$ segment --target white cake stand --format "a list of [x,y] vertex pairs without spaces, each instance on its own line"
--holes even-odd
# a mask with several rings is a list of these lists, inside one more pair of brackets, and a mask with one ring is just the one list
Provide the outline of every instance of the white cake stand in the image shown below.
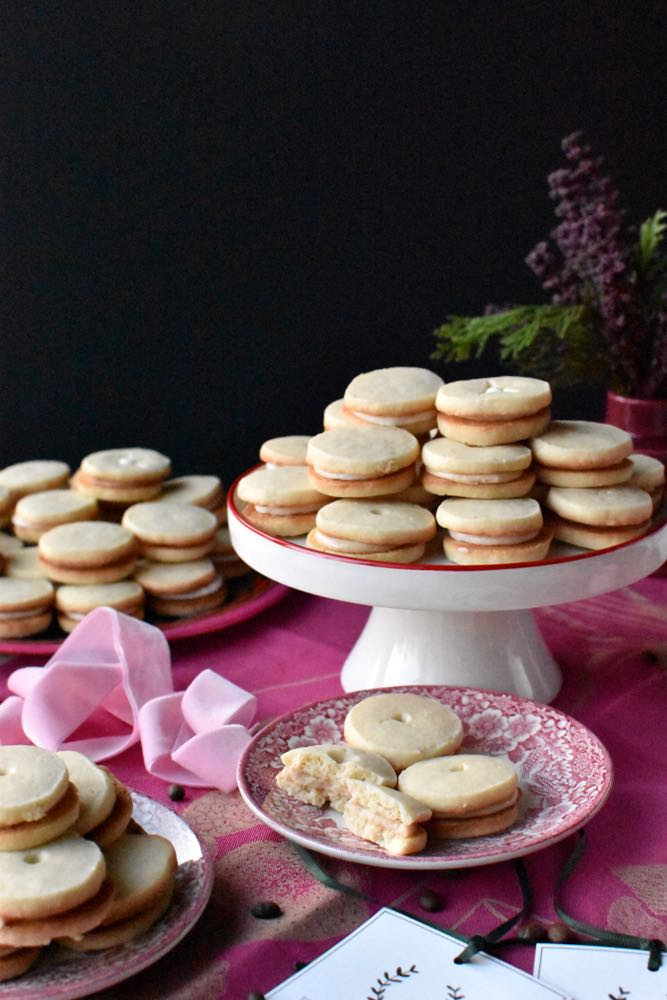
[[322,553],[305,547],[305,537],[290,541],[269,536],[245,520],[233,487],[228,505],[231,540],[240,558],[265,576],[299,590],[334,599],[373,606],[372,613],[342,668],[341,681],[345,691],[411,684],[459,685],[505,691],[548,703],[558,694],[562,679],[560,670],[539,632],[531,609],[588,598],[626,586],[654,572],[667,558],[667,525],[663,518],[643,538],[598,552],[555,546],[556,555],[539,563],[476,567],[455,566],[439,553],[416,565],[383,564]]

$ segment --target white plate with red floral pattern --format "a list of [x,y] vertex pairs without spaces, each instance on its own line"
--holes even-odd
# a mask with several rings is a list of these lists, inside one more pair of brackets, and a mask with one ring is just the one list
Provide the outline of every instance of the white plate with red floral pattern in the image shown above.
[[293,747],[342,741],[344,717],[355,703],[379,691],[360,691],[315,703],[272,721],[255,736],[239,762],[239,789],[247,804],[264,823],[290,840],[311,850],[347,861],[398,869],[441,869],[479,866],[528,855],[564,838],[588,822],[604,803],[612,787],[612,766],[607,750],[594,734],[575,719],[547,705],[508,693],[461,687],[415,686],[386,689],[395,692],[408,691],[431,697],[451,707],[460,716],[465,730],[461,751],[505,756],[517,769],[521,793],[519,818],[511,828],[492,836],[429,843],[422,853],[408,856],[393,856],[377,845],[362,840],[343,827],[341,815],[312,806],[283,793],[275,784],[282,754]]

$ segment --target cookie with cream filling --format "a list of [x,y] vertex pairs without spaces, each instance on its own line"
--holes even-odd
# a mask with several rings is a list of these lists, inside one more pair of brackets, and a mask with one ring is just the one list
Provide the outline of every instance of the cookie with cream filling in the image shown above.
[[440,388],[436,398],[439,431],[445,437],[469,445],[487,446],[519,442],[540,433],[548,426],[551,417],[550,406],[552,395],[549,383],[539,379],[516,376],[497,376],[449,382]]
[[528,495],[535,481],[535,475],[530,469],[533,454],[526,445],[516,444],[474,447],[450,439],[439,437],[425,443],[422,449],[423,472],[422,483],[427,490],[436,495],[496,499],[520,497]]
[[416,435],[425,434],[436,427],[437,414],[435,406],[436,394],[443,384],[442,378],[428,369],[413,367],[400,366],[373,370],[357,375],[346,388],[343,399],[345,410],[354,418],[366,424],[401,427]]
[[272,468],[261,466],[239,480],[237,491],[238,497],[246,503],[242,514],[248,521],[270,534],[285,537],[292,537],[307,533],[315,524],[316,513],[330,499],[313,485],[304,466],[287,466]]
[[365,498],[397,493],[411,485],[416,480],[416,463],[419,457],[419,444],[413,433],[397,427],[360,426],[356,428],[341,428],[323,432],[311,438],[307,451],[308,476],[313,487],[329,497]]
[[354,557],[374,561],[407,563],[415,561],[424,555],[425,544],[435,536],[437,529],[433,514],[426,508],[416,504],[368,499],[338,499],[322,507],[316,516],[316,526],[308,535],[307,546],[336,555]]

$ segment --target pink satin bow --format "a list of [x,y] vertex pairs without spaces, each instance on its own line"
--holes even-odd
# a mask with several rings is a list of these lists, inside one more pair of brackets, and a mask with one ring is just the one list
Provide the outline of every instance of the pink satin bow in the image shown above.
[[[256,710],[256,698],[209,669],[198,675],[185,692],[174,692],[168,642],[158,628],[105,607],[89,612],[45,666],[16,669],[7,680],[11,695],[0,706],[0,743],[7,744],[29,741],[49,749],[75,749],[96,761],[109,759],[141,740],[145,765],[151,773],[166,780],[230,791],[236,786],[236,766],[241,752],[250,739],[248,731]],[[88,733],[72,738],[84,724]]]

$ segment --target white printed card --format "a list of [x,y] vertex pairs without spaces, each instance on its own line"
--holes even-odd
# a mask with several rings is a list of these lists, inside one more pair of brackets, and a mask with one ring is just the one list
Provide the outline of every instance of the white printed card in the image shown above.
[[667,996],[667,964],[656,971],[648,970],[648,951],[602,946],[565,944],[538,944],[535,952],[534,974],[538,979],[564,991],[575,1000],[664,1000]]

